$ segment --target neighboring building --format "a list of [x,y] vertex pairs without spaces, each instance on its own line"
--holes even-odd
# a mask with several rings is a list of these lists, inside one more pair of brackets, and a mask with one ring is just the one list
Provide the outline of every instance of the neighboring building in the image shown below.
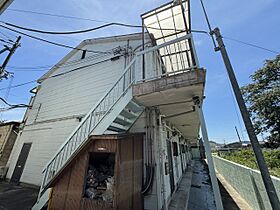
[[[190,30],[188,2],[183,0],[183,6],[170,3],[142,15],[143,22],[149,32],[86,40],[76,47],[82,50],[73,50],[48,72],[38,80],[39,86],[31,91],[36,94],[31,101],[31,107],[26,114],[24,127],[17,141],[17,147],[14,148],[7,177],[13,181],[41,186],[38,202],[33,209],[40,209],[50,197],[49,209],[114,209],[122,205],[122,210],[129,209],[160,209],[169,205],[171,198],[190,162],[190,145],[197,142],[200,125],[197,112],[194,108],[193,97],[197,96],[202,99],[204,95],[205,77],[205,70],[199,67]],[[18,168],[19,159],[24,159],[24,167]],[[100,201],[95,202],[96,195]],[[54,188],[49,195],[50,187]],[[112,191],[114,200],[112,204]],[[94,176],[99,173],[99,178]],[[100,193],[104,189],[104,194]]]
[[212,152],[215,151],[216,151],[223,146],[223,145],[214,141],[209,141],[210,147]]
[[7,163],[8,161],[15,142],[19,131],[19,127],[20,123],[19,122],[15,122],[11,121],[13,122],[9,122],[1,123],[0,126],[0,178],[4,178],[8,168]]

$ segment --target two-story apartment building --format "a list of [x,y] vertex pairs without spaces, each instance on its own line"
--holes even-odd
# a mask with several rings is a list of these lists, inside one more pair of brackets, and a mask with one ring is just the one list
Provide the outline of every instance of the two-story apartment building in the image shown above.
[[193,96],[203,97],[205,80],[205,71],[199,67],[190,29],[189,2],[184,1],[178,4],[171,2],[142,15],[143,26],[148,32],[85,40],[67,55],[56,65],[38,80],[39,85],[33,90],[35,94],[30,103],[31,107],[26,114],[24,127],[17,140],[10,159],[7,177],[14,182],[22,182],[41,186],[38,202],[33,209],[40,209],[50,197],[49,209],[161,209],[167,207],[190,161],[189,145],[197,141],[200,123],[193,102]]

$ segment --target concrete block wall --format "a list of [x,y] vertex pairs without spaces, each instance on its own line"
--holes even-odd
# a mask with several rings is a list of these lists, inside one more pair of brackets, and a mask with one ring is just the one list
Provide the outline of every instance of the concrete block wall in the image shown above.
[[[260,172],[244,166],[224,159],[213,155],[213,159],[215,166],[215,168],[226,180],[248,203],[253,209],[268,210],[272,209],[267,195],[265,189],[261,176]],[[280,179],[276,177],[271,176],[279,198],[280,198]]]

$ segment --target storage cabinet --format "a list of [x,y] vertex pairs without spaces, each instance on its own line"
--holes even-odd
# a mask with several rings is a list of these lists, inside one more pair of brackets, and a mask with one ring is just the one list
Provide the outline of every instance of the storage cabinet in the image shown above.
[[[143,199],[141,194],[143,170],[143,134],[125,134],[123,135],[113,135],[91,136],[88,142],[84,147],[52,184],[53,189],[51,198],[49,204],[50,209],[57,210],[61,210],[65,209],[70,210],[84,210],[88,209],[99,210],[117,209],[122,210],[139,210],[143,209]],[[109,196],[112,191],[112,197]]]

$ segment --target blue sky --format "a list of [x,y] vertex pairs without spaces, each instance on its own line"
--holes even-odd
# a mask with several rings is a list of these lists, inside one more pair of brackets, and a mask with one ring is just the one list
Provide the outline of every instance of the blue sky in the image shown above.
[[[273,50],[280,51],[280,30],[279,26],[280,16],[280,3],[276,0],[210,0],[204,0],[213,27],[218,26],[224,36],[233,38],[259,45]],[[235,100],[232,95],[225,69],[220,54],[214,51],[211,41],[208,36],[201,34],[194,34],[196,48],[201,66],[207,69],[206,99],[204,103],[204,111],[210,139],[219,142],[230,142],[238,140],[233,126],[237,126],[243,137],[247,138],[242,121],[240,126],[235,108]],[[140,15],[145,12],[167,2],[166,0],[110,0],[104,1],[90,0],[64,0],[56,1],[52,0],[44,1],[27,0],[23,1],[15,0],[9,8],[28,10],[40,12],[74,16],[112,22],[121,22],[133,24],[141,24]],[[38,66],[53,65],[69,52],[69,49],[60,48],[24,37],[21,42],[21,46],[16,52],[8,65],[12,66]],[[228,40],[224,40],[240,85],[250,82],[249,75],[262,66],[265,59],[274,58],[275,54]],[[75,30],[98,26],[101,22],[75,20],[21,13],[7,10],[0,16],[0,20],[25,26],[47,30]],[[139,30],[127,28],[112,27],[107,29],[81,35],[67,36],[56,36],[46,35],[41,37],[75,46],[84,39],[136,32]],[[11,103],[28,103],[30,96],[29,90],[33,88],[36,83],[11,89],[7,100]],[[191,0],[192,29],[207,30],[199,0]],[[39,78],[48,68],[43,71],[15,71],[13,85]],[[0,118],[8,120],[20,120],[25,110],[13,110],[0,114]],[[0,84],[0,96],[4,98],[7,94],[7,89],[2,89],[8,87],[9,81],[2,80]],[[4,33],[14,39],[16,34],[0,28],[0,32]],[[0,59],[3,60],[3,54]]]

